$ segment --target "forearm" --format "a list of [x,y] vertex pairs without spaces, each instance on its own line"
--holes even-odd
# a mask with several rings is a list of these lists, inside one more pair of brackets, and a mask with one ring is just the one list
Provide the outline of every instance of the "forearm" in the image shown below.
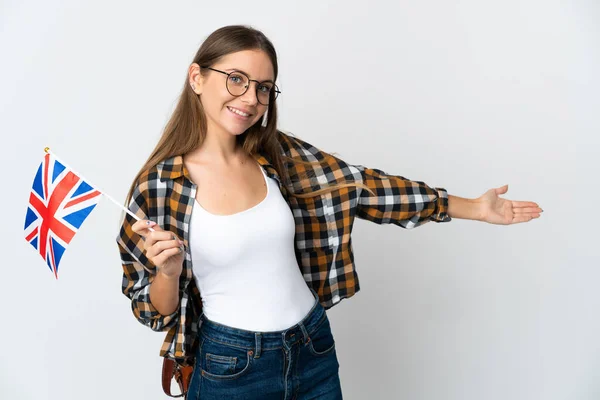
[[466,219],[480,221],[482,220],[481,209],[480,204],[477,199],[469,199],[451,195],[448,195],[448,214],[451,218],[462,219]]
[[179,305],[179,277],[170,277],[158,272],[151,284],[150,289],[150,300],[152,304],[160,314],[165,315],[173,314]]

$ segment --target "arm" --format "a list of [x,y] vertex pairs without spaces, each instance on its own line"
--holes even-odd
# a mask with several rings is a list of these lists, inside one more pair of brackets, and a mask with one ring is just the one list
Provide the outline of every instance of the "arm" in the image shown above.
[[536,202],[528,201],[512,201],[498,197],[508,191],[508,185],[498,188],[491,189],[476,199],[471,199],[450,195],[442,188],[432,188],[421,182],[408,180],[400,176],[389,175],[379,170],[355,166],[362,170],[363,182],[378,195],[372,196],[364,189],[361,194],[357,216],[378,223],[394,223],[406,228],[411,228],[419,226],[429,221],[442,222],[447,222],[454,218],[472,220],[501,225],[506,225],[527,222],[539,217],[543,211]]
[[392,223],[408,229],[420,226],[430,221],[439,222],[448,222],[452,219],[448,212],[448,195],[446,190],[442,188],[433,188],[421,181],[412,181],[401,176],[388,174],[378,169],[368,168],[361,165],[353,165],[361,172],[362,182],[374,192],[375,196],[371,195],[367,190],[362,190],[358,202],[357,217],[380,224],[385,223]]
[[144,266],[133,258],[129,252],[125,251],[121,243],[119,243],[119,248],[121,256],[123,270],[122,291],[131,301],[132,312],[139,322],[155,331],[161,331],[168,330],[175,322],[178,316],[176,312],[166,315],[161,314],[155,307],[150,299],[150,291],[155,275],[148,272]]
[[451,221],[448,211],[448,195],[446,190],[442,188],[432,188],[422,182],[409,180],[401,176],[388,174],[381,170],[360,165],[351,165],[337,157],[324,151],[297,137],[280,132],[280,142],[286,155],[293,157],[300,157],[306,160],[326,160],[328,168],[336,174],[343,174],[342,181],[359,182],[363,184],[371,190],[372,194],[364,188],[359,188],[359,194],[356,210],[356,217],[380,224],[387,223],[393,223],[404,228],[413,228],[430,221],[441,222],[447,222]]
[[481,207],[481,203],[476,199],[469,199],[451,195],[448,195],[449,202],[448,211],[448,215],[453,218],[473,220],[480,221],[482,220]]
[[175,312],[179,305],[179,277],[168,276],[158,271],[150,287],[150,296],[151,302],[162,315],[169,315]]
[[380,170],[367,168],[357,165],[363,177],[363,182],[377,194],[373,196],[364,189],[361,193],[357,216],[378,223],[394,223],[405,228],[413,228],[430,221],[441,222],[450,222],[453,218],[473,220],[500,225],[506,225],[527,222],[540,217],[543,211],[536,202],[528,201],[513,201],[498,197],[508,191],[508,185],[491,189],[476,199],[471,199],[448,195],[446,190],[442,188],[432,188],[422,182],[408,180],[400,176],[389,175]]
[[[119,248],[123,270],[122,291],[131,301],[131,306],[133,313],[139,322],[155,331],[165,331],[175,324],[179,316],[177,306],[172,307],[171,301],[173,296],[172,289],[176,287],[177,304],[179,300],[179,293],[178,284],[173,286],[173,282],[167,282],[156,274],[156,266],[144,255],[143,242],[141,237],[130,228],[136,220],[127,213],[116,240]],[[141,192],[138,185],[135,189],[129,207],[131,211],[139,217],[144,219],[148,218],[148,199],[145,192]],[[158,308],[154,304],[151,300],[151,292]],[[154,281],[158,286],[152,290]],[[157,310],[165,311],[165,315]],[[172,308],[173,312],[168,313]]]
[[332,158],[329,168],[334,171],[342,171],[348,181],[360,181],[373,191],[374,195],[362,188],[358,201],[356,216],[379,224],[386,223],[393,223],[405,228],[413,228],[430,221],[439,222],[448,222],[455,218],[472,220],[505,225],[529,221],[540,216],[542,210],[537,203],[529,201],[513,201],[502,199],[498,195],[506,193],[509,185],[489,190],[477,199],[470,199],[449,195],[444,188],[433,188],[420,181],[412,181],[400,176],[388,174],[378,169],[368,168],[361,165],[351,165],[338,158],[319,149],[302,139],[280,132],[280,143],[288,156],[309,159],[315,158],[320,160],[328,156]]

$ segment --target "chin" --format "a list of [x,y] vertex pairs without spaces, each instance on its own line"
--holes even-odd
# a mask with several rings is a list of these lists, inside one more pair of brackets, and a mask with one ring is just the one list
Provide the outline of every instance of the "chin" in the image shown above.
[[226,129],[227,132],[234,136],[238,136],[246,132],[249,127],[247,128],[233,127],[231,127]]
[[223,128],[229,133],[236,136],[240,135],[247,131],[249,128],[253,126],[254,122],[250,124],[231,124],[223,125]]

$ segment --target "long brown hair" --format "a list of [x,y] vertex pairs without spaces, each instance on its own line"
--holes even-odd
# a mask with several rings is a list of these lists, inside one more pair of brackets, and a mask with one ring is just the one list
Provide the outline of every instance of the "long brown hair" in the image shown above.
[[[199,97],[191,88],[187,73],[182,91],[175,109],[164,129],[161,138],[143,166],[134,178],[127,195],[125,204],[129,204],[137,181],[143,173],[163,160],[173,156],[185,154],[199,147],[203,142],[207,133],[206,117]],[[273,66],[275,82],[278,74],[278,65],[276,51],[270,40],[260,31],[249,26],[234,25],[222,27],[210,34],[197,51],[192,62],[201,66],[213,64],[226,55],[243,50],[262,50],[269,56]],[[237,141],[249,156],[259,152],[265,155],[271,162],[284,182],[289,179],[289,175],[283,165],[284,159],[309,166],[319,165],[327,160],[306,161],[281,154],[278,140],[277,119],[277,109],[275,101],[269,101],[266,128],[261,125],[261,119],[243,133],[237,136]],[[353,182],[333,185],[315,191],[303,193],[294,193],[289,187],[288,194],[301,198],[308,198],[347,186],[361,186],[373,194],[372,190],[362,183]],[[312,168],[305,168],[303,181],[309,177]]]

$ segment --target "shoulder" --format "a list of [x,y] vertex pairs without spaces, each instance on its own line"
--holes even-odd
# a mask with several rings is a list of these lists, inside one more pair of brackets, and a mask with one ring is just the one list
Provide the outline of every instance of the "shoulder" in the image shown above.
[[[353,165],[343,160],[337,153],[326,151],[290,133],[285,133],[280,131],[280,139],[285,155],[303,161],[314,162],[318,161],[319,166],[313,165],[311,168],[316,176],[322,176],[324,180],[328,181],[351,182],[361,181],[360,165]],[[292,175],[298,172],[295,168],[295,165],[291,165]]]
[[130,205],[135,207],[135,203],[140,207],[145,203],[147,204],[156,202],[156,197],[163,193],[167,193],[163,189],[167,187],[167,180],[171,175],[177,163],[177,158],[181,159],[181,156],[174,156],[161,161],[155,165],[148,168],[142,171],[136,181],[132,195]]
[[159,186],[168,179],[172,178],[172,174],[181,174],[183,171],[183,157],[180,155],[167,158],[148,168],[142,171],[137,181],[137,185],[144,187],[154,187]]
[[318,148],[305,140],[301,139],[295,135],[289,132],[278,131],[279,133],[279,140],[285,154],[292,157],[299,157],[306,160],[309,157],[311,161],[315,158],[320,160],[330,155],[330,154]]

